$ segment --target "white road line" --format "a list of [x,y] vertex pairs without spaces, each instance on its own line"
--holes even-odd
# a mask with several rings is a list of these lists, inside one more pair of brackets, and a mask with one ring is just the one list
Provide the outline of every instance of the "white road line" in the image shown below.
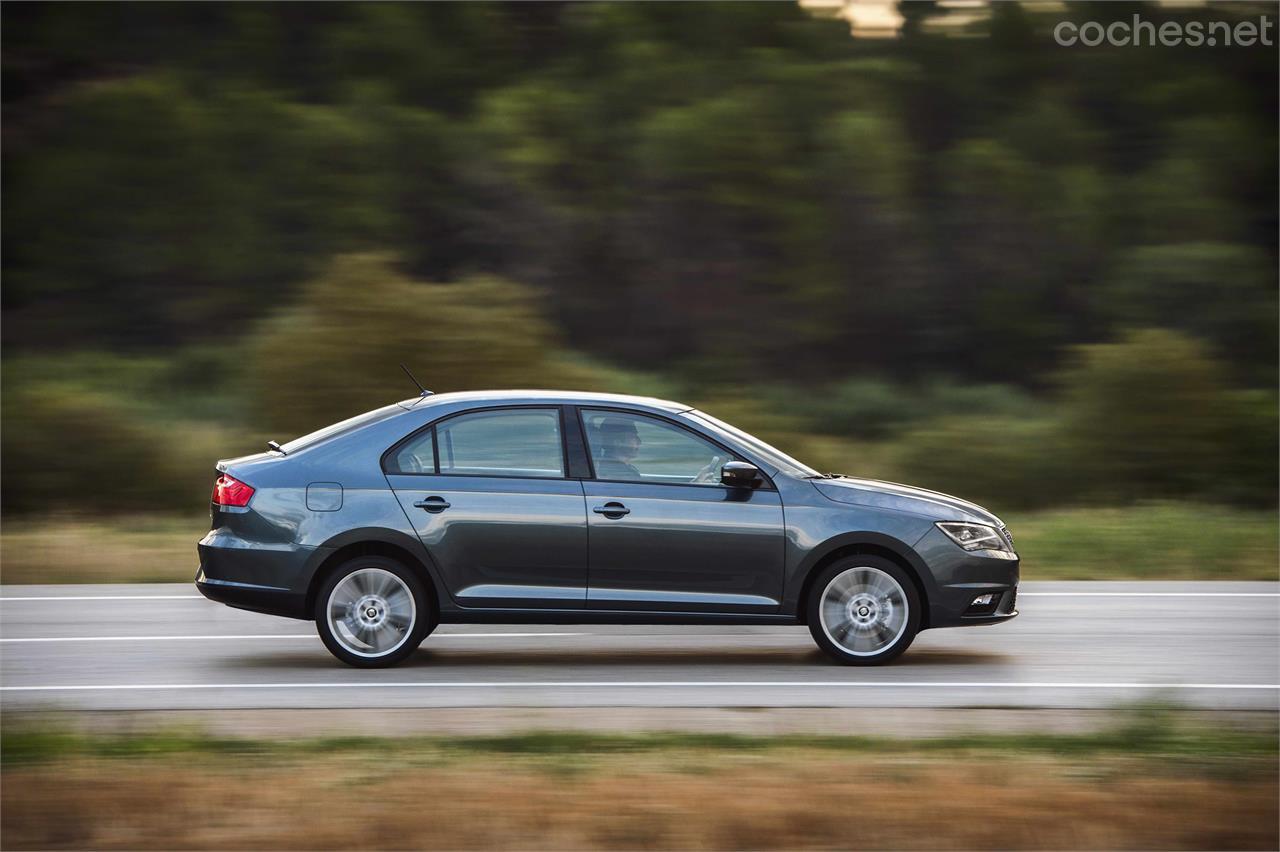
[[370,680],[358,682],[177,684],[117,684],[0,686],[0,692],[108,691],[249,689],[337,689],[352,688],[366,690],[381,688],[441,689],[446,688],[535,688],[558,689],[595,688],[834,688],[964,688],[1003,689],[1131,689],[1154,690],[1280,690],[1280,684],[1094,682],[940,682],[888,681],[582,681],[380,682]]
[[[224,640],[319,639],[316,633],[301,634],[212,635],[110,636],[66,637],[2,638],[1,643],[136,641],[199,640]],[[515,638],[580,636],[587,634],[575,632],[555,632],[521,633],[510,632],[506,633],[450,633],[432,634],[428,639]]]
[[0,639],[0,643],[84,642],[120,641],[217,640],[316,639],[316,634],[271,634],[249,635],[179,635],[157,636],[101,636],[67,637],[9,638]]
[[121,595],[99,596],[42,596],[20,597],[6,597],[0,598],[0,602],[59,601],[91,601],[114,600],[168,600],[191,599],[206,600],[203,595]]
[[1090,592],[1086,591],[1078,592],[1047,592],[1023,591],[1019,590],[1018,598],[1037,596],[1054,597],[1190,597],[1198,598],[1211,597],[1241,597],[1245,598],[1262,597],[1280,597],[1280,592],[1260,592],[1256,593],[1234,592]]

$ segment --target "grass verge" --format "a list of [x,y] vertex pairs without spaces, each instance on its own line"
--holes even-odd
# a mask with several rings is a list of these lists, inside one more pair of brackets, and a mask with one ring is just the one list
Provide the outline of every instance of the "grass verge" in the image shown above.
[[333,738],[285,741],[216,738],[188,731],[126,736],[90,736],[20,728],[3,732],[3,820],[0,843],[5,848],[707,848],[1275,848],[1277,841],[1277,742],[1275,733],[1239,732],[1181,723],[1176,713],[1150,708],[1129,714],[1115,729],[1093,734],[952,737],[910,741],[855,737],[538,733],[490,737]]
[[1280,580],[1280,531],[1275,510],[1249,510],[1204,504],[1182,503],[1156,503],[1122,508],[1077,508],[1004,516],[1014,536],[1022,562],[1024,579],[1069,580]]

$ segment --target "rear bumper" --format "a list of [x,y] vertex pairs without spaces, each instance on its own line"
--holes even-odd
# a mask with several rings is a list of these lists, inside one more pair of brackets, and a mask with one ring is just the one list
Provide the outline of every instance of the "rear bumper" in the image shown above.
[[315,567],[332,552],[332,548],[314,548],[295,545],[260,545],[213,530],[198,544],[199,566],[195,580],[196,588],[208,599],[238,608],[301,619],[311,619],[311,614],[307,605],[307,595]]
[[233,607],[252,611],[301,619],[310,619],[310,614],[306,611],[305,594],[298,594],[284,590],[208,578],[201,569],[196,576],[195,584],[200,593],[210,600]]

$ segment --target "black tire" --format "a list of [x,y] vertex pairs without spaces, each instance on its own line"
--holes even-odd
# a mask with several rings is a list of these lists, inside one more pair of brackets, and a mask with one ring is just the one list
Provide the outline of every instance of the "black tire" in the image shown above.
[[[807,622],[815,642],[831,658],[845,665],[868,666],[885,664],[895,659],[909,647],[919,629],[923,603],[913,580],[902,567],[883,557],[856,554],[837,560],[823,569],[812,585],[806,602]],[[824,610],[832,621],[842,616],[844,620],[830,625],[823,618]]]
[[[313,613],[318,634],[327,648],[336,658],[349,665],[361,668],[379,668],[394,665],[409,656],[435,627],[428,594],[421,580],[413,571],[394,559],[373,555],[355,557],[343,563],[324,580],[317,593]],[[336,613],[347,600],[346,617],[330,621],[330,600],[340,586],[344,587],[333,602]]]

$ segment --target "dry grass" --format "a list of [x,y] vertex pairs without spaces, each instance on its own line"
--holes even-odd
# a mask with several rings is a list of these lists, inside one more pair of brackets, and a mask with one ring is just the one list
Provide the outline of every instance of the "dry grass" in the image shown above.
[[462,754],[439,750],[337,749],[329,753],[107,758],[79,755],[5,769],[0,843],[5,849],[316,848],[746,849],[751,848],[1166,848],[1277,848],[1278,789],[1274,766],[1227,773],[1121,754],[1005,756],[975,753],[847,753],[790,747],[757,751],[698,749],[583,755]]
[[46,520],[5,520],[0,538],[0,581],[7,584],[152,582],[188,582],[194,578],[198,562],[196,543],[209,528],[208,517],[154,516],[111,516],[100,520],[65,518]]

